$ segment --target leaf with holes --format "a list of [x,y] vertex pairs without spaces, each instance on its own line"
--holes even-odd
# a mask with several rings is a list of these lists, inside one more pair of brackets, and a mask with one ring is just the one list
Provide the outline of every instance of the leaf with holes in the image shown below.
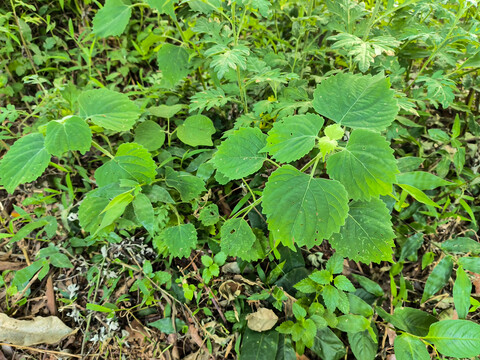
[[247,222],[243,218],[228,219],[223,225],[221,229],[221,240],[220,244],[222,251],[231,256],[241,256],[241,254],[250,251],[256,239],[255,236]]
[[268,227],[276,241],[280,241],[286,246],[294,248],[294,243],[300,246],[306,245],[310,248],[337,232],[344,223],[348,212],[348,202],[346,190],[340,183],[334,180],[312,178],[289,165],[285,165],[274,172],[269,178],[266,184],[263,196],[263,210],[267,216]]
[[334,249],[343,256],[355,261],[361,261],[365,263],[388,261],[392,261],[392,257],[394,244],[393,240],[395,236],[390,219],[389,211],[383,201],[375,198],[368,202],[364,201],[357,201],[350,203],[350,209],[344,226],[341,228],[339,233],[332,236],[329,241]]

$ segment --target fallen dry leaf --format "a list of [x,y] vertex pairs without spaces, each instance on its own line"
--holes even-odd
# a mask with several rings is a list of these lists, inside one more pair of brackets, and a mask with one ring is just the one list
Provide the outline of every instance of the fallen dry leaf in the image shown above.
[[219,288],[219,292],[226,300],[231,301],[232,301],[241,294],[242,286],[241,284],[232,280],[227,280],[227,281],[221,284]]
[[44,317],[36,317],[32,320],[19,320],[8,317],[6,314],[0,314],[0,342],[5,342],[13,345],[28,346],[44,343],[49,344],[53,344],[58,342],[67,336],[77,332],[73,330],[65,325],[59,318],[54,316]]
[[247,321],[247,326],[252,330],[260,332],[270,330],[277,323],[278,319],[277,315],[273,311],[269,309],[264,308],[260,308],[257,312],[250,314],[246,316]]

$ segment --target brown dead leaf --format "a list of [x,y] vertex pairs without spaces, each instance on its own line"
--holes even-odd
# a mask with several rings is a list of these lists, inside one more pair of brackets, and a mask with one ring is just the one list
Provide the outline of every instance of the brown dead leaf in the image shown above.
[[243,286],[239,283],[232,280],[228,280],[221,284],[219,288],[219,292],[226,300],[231,301],[232,301],[241,294],[241,291]]
[[0,314],[0,342],[5,342],[13,345],[28,346],[45,343],[48,344],[53,344],[58,342],[67,336],[74,334],[76,331],[66,326],[59,318],[54,316],[44,317],[36,317],[32,320],[19,320],[8,317],[6,314]]
[[276,324],[278,320],[278,316],[271,310],[266,308],[260,308],[254,313],[248,314],[246,317],[247,321],[247,326],[252,330],[260,332],[265,331],[272,329],[275,324]]
[[9,270],[19,270],[27,266],[28,265],[22,262],[16,262],[0,261],[0,271]]
[[480,295],[480,274],[474,274],[473,281],[473,285],[475,289],[475,295]]
[[47,279],[46,284],[46,289],[47,307],[51,315],[57,316],[57,309],[53,284],[52,275],[50,274]]
[[386,331],[388,339],[389,345],[392,346],[394,345],[394,341],[397,335],[392,324],[388,323],[386,329]]

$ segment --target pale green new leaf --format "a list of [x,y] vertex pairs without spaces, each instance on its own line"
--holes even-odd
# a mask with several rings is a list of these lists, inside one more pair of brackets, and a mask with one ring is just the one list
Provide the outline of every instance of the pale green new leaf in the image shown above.
[[314,93],[313,106],[318,113],[330,119],[339,124],[350,127],[355,129],[360,128],[367,129],[379,132],[385,130],[394,120],[399,110],[394,91],[390,89],[390,82],[380,74],[375,76],[345,73],[341,73],[323,80],[317,87]]
[[134,143],[125,143],[120,145],[114,158],[98,168],[95,172],[95,178],[98,186],[102,187],[109,184],[118,183],[120,179],[127,179],[134,180],[140,183],[144,183],[148,184],[152,182],[156,175],[156,165],[150,153],[145,148],[138,144]]
[[180,172],[174,170],[170,167],[166,167],[165,173],[166,177],[166,184],[167,186],[175,188],[180,194],[182,201],[189,201],[194,199],[200,196],[200,194],[206,191],[205,184],[203,180],[187,172],[180,171]]
[[190,51],[182,47],[166,43],[160,49],[157,54],[157,60],[159,68],[162,73],[162,78],[160,84],[161,87],[169,89],[173,88],[176,84],[190,73],[191,69],[191,65],[189,61]]
[[457,91],[456,84],[453,80],[449,79],[443,74],[443,70],[439,70],[430,76],[419,76],[414,82],[424,82],[427,89],[427,95],[430,100],[437,101],[441,103],[444,108],[446,108],[454,101],[455,97],[454,91]]
[[145,0],[148,5],[159,12],[159,14],[166,14],[173,18],[175,18],[174,5],[175,1],[173,0]]
[[228,102],[232,100],[232,97],[226,95],[224,91],[220,88],[215,89],[210,89],[196,93],[191,97],[191,101],[189,111],[191,113],[195,111],[201,112],[204,110],[209,110],[213,107],[221,108]]
[[256,128],[241,128],[232,134],[229,138],[222,142],[213,158],[213,162],[217,170],[219,171],[230,180],[240,179],[249,175],[259,170],[262,166],[267,156],[259,151],[266,145],[266,135],[262,133],[260,129]]
[[280,121],[274,123],[273,128],[269,131],[267,139],[267,144],[263,150],[269,152],[278,162],[291,162],[300,158],[307,154],[315,145],[315,141],[325,121],[320,116],[313,114],[305,114],[285,117]]
[[468,276],[461,265],[456,272],[456,278],[453,289],[453,295],[455,307],[459,319],[465,319],[470,307],[470,297],[472,289],[472,284]]
[[169,253],[175,257],[183,258],[184,257],[188,257],[197,244],[197,232],[193,224],[189,223],[190,224],[183,224],[166,228],[161,234],[160,237],[166,245],[168,247]]
[[404,190],[416,200],[427,205],[433,206],[441,209],[442,207],[433,201],[422,191],[413,186],[405,184],[398,184],[398,186],[402,188]]
[[45,146],[49,153],[58,157],[68,151],[79,151],[83,154],[91,148],[92,134],[88,124],[81,118],[77,116],[73,116],[57,121],[50,121],[46,127]]
[[82,92],[78,99],[79,110],[80,116],[86,119],[90,119],[95,124],[104,128],[120,132],[130,130],[133,126],[140,115],[138,107],[129,99],[127,95],[103,88]]
[[426,345],[418,338],[412,336],[408,334],[403,334],[396,337],[394,343],[394,348],[396,360],[429,360],[430,356],[426,348]]
[[105,208],[101,211],[100,215],[104,215],[100,223],[100,226],[96,229],[95,234],[104,228],[110,225],[121,216],[124,212],[127,206],[132,202],[133,198],[130,191],[126,192],[118,195],[109,202]]
[[302,246],[306,245],[310,248],[337,232],[344,223],[348,212],[348,200],[346,191],[340,183],[334,180],[313,178],[301,172],[290,165],[286,165],[276,170],[269,178],[263,194],[263,209],[267,217],[268,227],[275,240],[281,241],[286,246],[293,248],[295,244]]
[[191,146],[211,146],[213,145],[211,137],[216,131],[214,126],[211,120],[207,117],[203,115],[194,115],[185,119],[184,123],[177,128],[177,135],[180,140],[184,143]]
[[4,186],[8,193],[13,193],[16,187],[20,184],[34,181],[44,172],[50,161],[51,157],[45,147],[43,134],[38,133],[34,133],[25,136],[17,140],[10,149],[4,156],[0,163],[0,184]]
[[247,222],[241,218],[234,218],[226,221],[221,228],[221,240],[220,245],[223,252],[231,256],[241,256],[241,254],[250,252],[254,243],[256,238]]
[[161,127],[155,122],[150,120],[146,120],[138,125],[135,130],[135,142],[143,146],[149,151],[154,151],[160,148],[164,144],[165,138],[165,133]]
[[242,45],[238,45],[233,48],[231,48],[222,44],[217,44],[208,49],[204,54],[208,57],[212,57],[212,61],[210,65],[214,70],[216,72],[219,79],[222,79],[226,72],[231,69],[235,70],[240,69],[245,70],[247,61],[246,57],[250,55],[250,52],[248,48]]
[[426,339],[434,344],[436,348],[442,355],[457,358],[471,358],[480,355],[480,325],[471,321],[463,320],[444,320],[432,324]]
[[351,198],[355,200],[368,200],[379,195],[386,195],[391,193],[393,184],[396,180],[395,174],[398,172],[396,161],[393,155],[393,151],[384,137],[377,133],[362,129],[353,131],[346,147],[343,151],[334,154],[329,157],[327,161],[327,172],[331,178],[337,180],[343,184],[347,190]]
[[419,171],[412,171],[399,174],[396,176],[398,184],[406,184],[414,187],[420,190],[431,190],[441,186],[445,186],[454,185],[454,183],[445,180],[433,174],[427,172]]
[[361,261],[365,263],[387,261],[391,261],[393,251],[395,234],[392,229],[391,219],[389,211],[384,203],[379,199],[375,198],[368,202],[364,201],[357,201],[350,203],[350,209],[344,226],[341,228],[339,233],[333,235],[329,241],[333,248],[341,255],[355,261]]
[[348,314],[346,315],[342,315],[337,318],[338,322],[336,328],[344,332],[352,332],[352,333],[364,331],[369,327],[370,323],[366,318],[360,315]]
[[147,230],[149,234],[153,236],[154,232],[154,228],[155,220],[154,210],[151,202],[149,198],[143,193],[138,193],[133,200],[133,204],[135,215],[139,223]]
[[129,0],[106,0],[104,7],[98,11],[93,19],[93,32],[100,37],[117,36],[123,33],[131,17],[131,6]]

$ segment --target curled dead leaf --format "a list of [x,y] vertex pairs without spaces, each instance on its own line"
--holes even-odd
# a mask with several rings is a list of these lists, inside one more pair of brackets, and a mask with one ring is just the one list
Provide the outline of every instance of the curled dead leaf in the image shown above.
[[246,316],[247,322],[247,326],[252,330],[260,332],[265,331],[272,329],[275,324],[276,324],[278,320],[278,316],[271,310],[266,308],[260,308],[259,310]]
[[232,280],[228,280],[221,284],[219,288],[219,292],[226,300],[231,301],[233,300],[241,294],[242,286],[241,284]]
[[56,316],[42,317],[36,317],[32,320],[19,320],[8,317],[6,314],[0,314],[0,342],[9,343],[13,345],[28,346],[45,343],[48,344],[53,344],[58,342],[64,338],[76,332],[67,326]]

